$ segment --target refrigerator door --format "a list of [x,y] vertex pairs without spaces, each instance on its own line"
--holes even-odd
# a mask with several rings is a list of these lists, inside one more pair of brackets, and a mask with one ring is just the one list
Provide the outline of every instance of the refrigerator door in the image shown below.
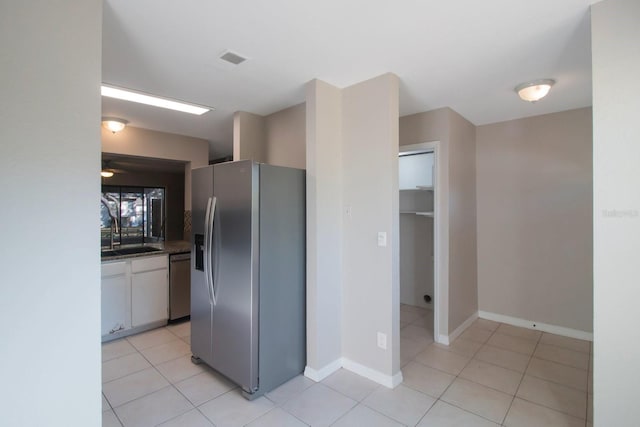
[[209,270],[205,254],[211,242],[210,224],[211,208],[213,201],[213,167],[205,167],[192,170],[192,238],[191,271],[191,350],[193,355],[203,360],[208,364],[212,364],[212,315],[213,301],[211,297]]
[[258,389],[258,317],[259,295],[259,229],[259,172],[258,165],[249,160],[219,164],[214,168],[214,192],[216,199],[216,218],[214,222],[213,256],[214,284],[213,326],[212,330],[213,342],[213,360],[211,366],[238,384],[248,393],[252,393]]

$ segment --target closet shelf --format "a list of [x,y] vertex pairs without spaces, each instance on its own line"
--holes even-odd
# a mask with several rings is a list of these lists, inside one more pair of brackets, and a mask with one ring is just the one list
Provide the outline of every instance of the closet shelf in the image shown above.
[[419,216],[424,216],[433,218],[434,216],[434,212],[430,211],[400,211],[400,214],[413,214]]
[[401,189],[398,191],[432,191],[434,190],[433,186],[417,186],[414,188],[407,188]]

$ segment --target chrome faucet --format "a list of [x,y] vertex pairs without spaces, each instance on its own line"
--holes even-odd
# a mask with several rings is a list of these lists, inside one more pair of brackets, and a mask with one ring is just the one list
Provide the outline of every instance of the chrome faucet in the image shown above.
[[107,209],[109,215],[111,219],[110,230],[110,249],[113,250],[114,246],[114,232],[118,234],[119,230],[118,223],[116,215],[112,213],[111,209],[106,198],[103,195],[101,198],[101,202]]
[[114,232],[118,234],[118,226],[117,219],[112,217],[112,220],[110,226],[110,249],[113,250],[114,246]]

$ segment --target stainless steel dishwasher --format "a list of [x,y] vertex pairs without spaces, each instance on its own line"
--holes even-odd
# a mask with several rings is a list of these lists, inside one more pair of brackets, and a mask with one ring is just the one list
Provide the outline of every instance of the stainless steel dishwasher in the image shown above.
[[190,315],[190,253],[171,254],[169,258],[170,266],[169,303],[169,320],[175,320]]

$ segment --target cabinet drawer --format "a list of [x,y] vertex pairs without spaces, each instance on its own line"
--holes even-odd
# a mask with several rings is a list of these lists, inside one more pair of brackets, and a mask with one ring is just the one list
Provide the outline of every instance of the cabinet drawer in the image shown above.
[[126,274],[126,268],[127,262],[114,262],[112,263],[102,263],[101,268],[101,277],[107,277]]
[[132,273],[162,269],[167,269],[168,267],[167,255],[161,255],[163,256],[147,257],[140,258],[131,260],[131,265]]

